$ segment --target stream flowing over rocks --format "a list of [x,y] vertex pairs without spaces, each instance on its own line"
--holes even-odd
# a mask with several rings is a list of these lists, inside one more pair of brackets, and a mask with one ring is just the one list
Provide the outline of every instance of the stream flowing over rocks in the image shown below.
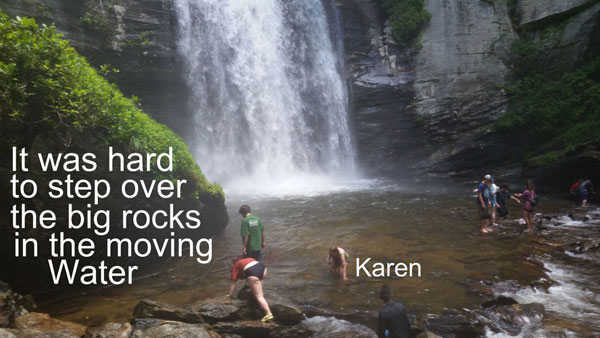
[[[593,337],[600,333],[600,324],[597,319],[600,312],[600,286],[596,278],[600,273],[599,259],[600,253],[600,210],[573,209],[570,213],[536,215],[536,234],[528,235],[531,245],[531,254],[525,258],[533,270],[519,280],[498,278],[460,281],[467,292],[481,298],[481,305],[472,308],[448,309],[443,313],[409,316],[412,337]],[[130,322],[106,322],[102,320],[88,326],[53,318],[44,313],[39,313],[30,297],[16,294],[4,282],[0,287],[0,337],[163,337],[167,336],[214,337],[375,337],[376,312],[363,311],[337,312],[310,306],[296,306],[276,295],[271,295],[269,302],[276,320],[263,324],[258,320],[263,316],[247,288],[242,288],[235,299],[224,296],[199,300],[183,305],[173,305],[146,299],[140,300],[133,310]],[[506,222],[497,229],[496,241],[516,240],[523,236],[520,220]]]

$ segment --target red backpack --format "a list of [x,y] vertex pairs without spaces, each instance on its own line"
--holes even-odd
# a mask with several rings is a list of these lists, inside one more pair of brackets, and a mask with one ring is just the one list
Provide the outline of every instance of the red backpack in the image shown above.
[[580,183],[581,182],[577,181],[571,186],[570,191],[572,192],[576,191],[576,190],[578,187]]

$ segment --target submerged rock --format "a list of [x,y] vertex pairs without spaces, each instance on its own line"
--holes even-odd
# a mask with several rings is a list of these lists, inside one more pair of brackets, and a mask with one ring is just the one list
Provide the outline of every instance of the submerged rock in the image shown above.
[[198,338],[218,338],[221,336],[215,332],[207,324],[194,324],[156,319],[133,319],[133,331],[130,337],[133,338],[152,338],[175,337]]

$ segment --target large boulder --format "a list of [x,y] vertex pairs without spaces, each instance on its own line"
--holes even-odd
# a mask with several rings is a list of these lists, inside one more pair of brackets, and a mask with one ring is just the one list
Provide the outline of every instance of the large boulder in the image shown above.
[[260,314],[256,314],[254,310],[248,305],[248,302],[227,297],[219,297],[215,298],[207,299],[191,306],[196,311],[201,314],[205,321],[209,323],[214,323],[224,321],[246,320],[257,319],[259,318]]
[[204,321],[201,313],[194,309],[188,308],[184,308],[156,302],[151,300],[143,299],[135,306],[133,314],[134,318],[154,318],[192,323],[204,323]]
[[61,332],[79,337],[83,336],[86,332],[87,328],[83,325],[51,318],[48,314],[42,313],[31,312],[15,318],[15,322],[14,325],[16,329],[29,329],[47,332],[53,331],[56,332]]
[[481,320],[494,331],[508,334],[512,336],[520,334],[523,327],[526,326],[531,328],[540,327],[544,316],[545,312],[544,305],[536,303],[528,304],[520,304],[514,303],[506,305],[501,304],[488,307],[479,316]]
[[212,330],[207,324],[194,324],[156,319],[133,319],[133,331],[130,337],[133,338],[154,338],[175,337],[198,338],[218,338],[221,336]]
[[127,323],[107,323],[97,327],[89,328],[87,332],[87,337],[92,338],[128,338],[133,330],[131,324]]
[[32,329],[0,329],[0,338],[80,338],[81,336],[76,335],[68,331],[48,331],[46,332],[38,330]]
[[214,330],[221,334],[232,335],[230,334],[238,335],[244,338],[262,338],[277,337],[296,338],[311,337],[314,332],[297,326],[292,327],[280,325],[275,323],[263,323],[259,321],[238,321],[234,322],[220,322],[213,325]]
[[270,308],[274,316],[276,322],[288,325],[292,325],[299,324],[305,317],[301,309],[290,305],[276,303],[274,304],[270,304]]
[[468,319],[467,317],[460,315],[446,315],[448,316],[443,316],[425,319],[425,325],[426,331],[431,332],[444,337],[449,336],[454,337],[462,337],[466,338],[473,337],[481,337],[484,333],[483,327],[475,320]]

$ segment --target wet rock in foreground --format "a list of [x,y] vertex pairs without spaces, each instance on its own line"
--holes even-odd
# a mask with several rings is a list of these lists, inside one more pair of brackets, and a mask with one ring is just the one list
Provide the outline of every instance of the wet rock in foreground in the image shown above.
[[130,323],[107,323],[100,326],[88,329],[87,334],[87,338],[129,338],[133,329]]
[[130,337],[133,338],[150,338],[173,337],[200,338],[220,338],[220,335],[216,333],[206,324],[194,324],[156,319],[133,319],[133,331]]
[[134,318],[153,318],[176,321],[180,321],[188,323],[204,323],[202,315],[198,312],[191,309],[183,308],[171,305],[156,302],[151,300],[143,299],[135,306],[133,314]]
[[57,331],[66,332],[79,337],[84,335],[87,328],[82,325],[51,318],[48,314],[32,312],[18,317],[15,320],[15,329],[30,329],[48,332]]
[[427,331],[434,333],[443,337],[456,337],[467,338],[474,337],[472,338],[483,336],[484,332],[483,328],[478,321],[468,319],[467,317],[460,315],[451,315],[447,316],[443,316],[426,319],[424,323]]

